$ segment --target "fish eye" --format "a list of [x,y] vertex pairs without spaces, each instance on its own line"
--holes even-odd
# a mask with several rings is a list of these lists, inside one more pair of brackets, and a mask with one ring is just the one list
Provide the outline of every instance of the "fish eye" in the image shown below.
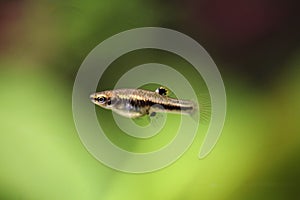
[[98,96],[95,100],[101,103],[104,103],[106,100],[107,99],[103,96],[99,97]]
[[102,97],[98,100],[102,102],[106,99],[103,97]]

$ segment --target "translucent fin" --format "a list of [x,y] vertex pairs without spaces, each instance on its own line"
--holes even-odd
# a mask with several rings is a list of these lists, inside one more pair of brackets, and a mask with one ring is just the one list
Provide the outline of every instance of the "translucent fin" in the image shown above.
[[153,112],[149,113],[149,116],[152,117],[156,116],[156,112]]
[[165,122],[166,118],[166,113],[155,113],[155,115],[154,116],[150,116],[149,114],[149,117],[151,121],[151,125],[157,128],[158,127],[163,126]]
[[210,120],[211,114],[211,106],[210,97],[208,95],[202,94],[204,95],[200,94],[202,95],[198,95],[198,104],[195,104],[195,109],[193,113],[191,113],[191,117],[195,119],[197,119],[200,112],[200,123],[203,124],[208,124]]
[[170,93],[168,88],[161,86],[155,90],[155,92],[161,95],[165,96],[169,96]]
[[151,122],[151,121],[148,115],[147,115],[140,117],[136,118],[132,118],[132,119],[136,125],[144,127],[150,124]]

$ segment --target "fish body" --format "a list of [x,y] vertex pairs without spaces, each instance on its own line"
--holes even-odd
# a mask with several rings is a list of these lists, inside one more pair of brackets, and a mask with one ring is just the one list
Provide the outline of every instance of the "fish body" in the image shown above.
[[193,101],[187,100],[183,100],[172,98],[167,96],[167,90],[161,87],[156,90],[157,91],[152,91],[140,89],[122,89],[108,90],[91,94],[90,98],[93,103],[107,109],[110,109],[115,112],[125,117],[132,118],[136,118],[141,117],[146,115],[153,116],[158,112],[176,113],[183,114],[188,114],[192,115],[197,109],[196,105]]

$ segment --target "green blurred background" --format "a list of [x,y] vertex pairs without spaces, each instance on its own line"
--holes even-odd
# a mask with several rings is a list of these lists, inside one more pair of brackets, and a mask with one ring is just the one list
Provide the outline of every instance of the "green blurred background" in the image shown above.
[[[118,0],[104,1],[38,1],[0,1],[0,4],[0,166],[0,199],[177,199],[300,199],[300,124],[300,74],[299,15],[297,11],[296,1],[241,0],[214,0],[158,1],[132,0],[127,2]],[[72,117],[72,88],[76,73],[87,54],[99,43],[109,37],[124,30],[146,26],[157,26],[175,29],[196,39],[210,54],[218,66],[224,80],[228,99],[227,118],[222,135],[213,151],[204,160],[198,160],[197,156],[204,137],[200,131],[191,147],[177,162],[166,168],[153,173],[141,174],[127,174],[110,169],[99,162],[90,155],[80,141]],[[105,79],[104,87],[112,86],[118,76],[135,65],[150,62],[159,62],[168,64],[182,71],[188,71],[185,65],[174,56],[148,51],[138,51],[117,60],[109,73],[117,73],[112,79]],[[139,140],[130,141],[120,134],[110,136],[118,145],[133,151],[139,151]],[[173,136],[169,126],[162,139],[148,144],[148,150],[164,143]],[[110,111],[102,111],[109,115]]]

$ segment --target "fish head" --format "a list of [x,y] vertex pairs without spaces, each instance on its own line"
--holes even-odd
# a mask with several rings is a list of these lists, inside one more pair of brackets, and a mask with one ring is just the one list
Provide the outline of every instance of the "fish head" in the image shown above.
[[104,91],[100,92],[94,93],[90,95],[90,100],[95,104],[99,106],[104,108],[109,109],[112,107],[115,102],[115,98],[116,100],[114,93],[111,91]]

